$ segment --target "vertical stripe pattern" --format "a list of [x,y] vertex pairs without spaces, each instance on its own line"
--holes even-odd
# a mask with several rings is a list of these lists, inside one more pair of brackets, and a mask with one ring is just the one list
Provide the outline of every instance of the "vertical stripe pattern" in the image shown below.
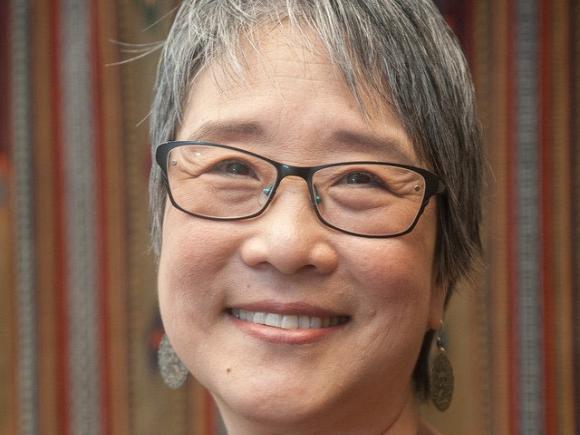
[[[31,163],[34,159],[32,148],[30,103],[31,104],[29,69],[30,61],[30,6],[27,0],[11,0],[11,53],[12,67],[11,71],[12,105],[11,109],[12,119],[12,153],[15,195],[15,203],[13,207],[16,236],[16,279],[18,330],[18,372],[20,419],[20,430],[23,435],[33,435],[39,433],[37,413],[37,378],[36,374],[37,348],[36,322],[35,271],[35,256],[33,190],[33,175]],[[8,384],[6,379],[2,384]]]
[[62,47],[61,82],[63,86],[63,142],[65,154],[65,196],[67,252],[69,301],[69,371],[71,416],[70,425],[70,435],[95,435],[100,433],[100,395],[98,377],[94,375],[99,372],[99,361],[97,320],[96,245],[96,231],[95,222],[96,204],[93,129],[91,121],[92,108],[90,56],[90,39],[89,3],[85,0],[62,0],[61,5],[61,43]]
[[539,187],[538,176],[538,118],[537,107],[538,103],[537,56],[538,47],[536,37],[537,33],[538,7],[536,1],[526,0],[519,0],[517,4],[516,25],[516,64],[517,84],[516,130],[517,138],[517,233],[518,271],[517,306],[519,313],[519,383],[521,397],[519,419],[519,430],[523,433],[533,435],[542,433],[541,417],[542,405],[542,360],[540,328],[540,314],[541,304],[538,269],[539,262],[538,241],[539,237],[538,194]]

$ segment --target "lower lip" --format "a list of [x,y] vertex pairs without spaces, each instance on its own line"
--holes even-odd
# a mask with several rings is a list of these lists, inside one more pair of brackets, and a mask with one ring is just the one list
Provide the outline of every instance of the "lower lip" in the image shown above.
[[228,313],[228,318],[232,321],[234,325],[244,332],[253,337],[270,343],[279,344],[289,344],[296,345],[314,343],[319,341],[337,332],[348,323],[324,328],[300,329],[284,329],[250,322],[241,320]]

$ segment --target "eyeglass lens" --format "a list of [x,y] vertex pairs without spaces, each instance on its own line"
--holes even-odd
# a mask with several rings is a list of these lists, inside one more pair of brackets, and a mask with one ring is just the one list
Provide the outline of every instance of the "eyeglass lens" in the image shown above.
[[[413,224],[421,208],[426,189],[424,177],[410,169],[384,164],[360,164],[346,163],[322,168],[313,173],[312,182],[314,201],[319,215],[326,223],[346,231],[363,235],[389,235],[404,232]],[[171,150],[168,156],[167,172],[170,191],[174,202],[183,210],[202,217],[229,219],[242,218],[257,214],[264,208],[273,193],[278,174],[276,167],[266,160],[236,150],[206,145],[197,144],[179,146]]]

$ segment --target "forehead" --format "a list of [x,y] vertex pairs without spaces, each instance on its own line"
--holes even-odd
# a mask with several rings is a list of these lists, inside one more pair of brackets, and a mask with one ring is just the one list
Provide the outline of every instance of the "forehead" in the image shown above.
[[[282,133],[290,142],[309,135],[314,141],[318,138],[327,145],[334,142],[323,141],[324,136],[341,138],[356,137],[356,145],[380,146],[396,147],[403,160],[399,163],[414,163],[416,159],[412,145],[405,131],[391,107],[383,100],[379,104],[371,98],[357,99],[356,93],[347,84],[342,71],[331,58],[326,47],[313,32],[305,32],[287,25],[265,27],[253,34],[252,40],[242,38],[239,49],[211,63],[197,75],[191,86],[178,139],[192,139],[217,140],[237,134],[248,137],[262,135],[264,139],[279,141]],[[221,129],[222,137],[216,137],[217,129]],[[206,137],[209,132],[215,137]]]
[[308,90],[312,92],[310,100],[326,96],[339,96],[354,101],[339,70],[317,43],[315,47],[306,47],[302,38],[296,36],[293,41],[290,35],[280,31],[272,31],[268,33],[269,38],[251,46],[244,44],[238,60],[230,59],[221,59],[209,65],[191,88],[191,96],[212,93],[224,103],[234,103],[238,100],[246,97],[257,98],[271,97],[272,101],[290,106],[294,95],[301,91]]
[[[279,87],[285,86],[282,78],[293,77],[305,80],[323,80],[328,87],[333,86],[341,93],[349,95],[358,107],[362,115],[369,118],[379,117],[385,113],[392,115],[392,109],[388,101],[372,90],[380,87],[382,93],[387,88],[382,81],[379,72],[370,70],[360,65],[355,52],[343,60],[338,50],[323,42],[319,34],[310,28],[299,23],[289,24],[287,20],[281,23],[263,24],[252,30],[240,35],[236,45],[222,48],[221,54],[204,66],[214,77],[214,83],[224,92],[240,89],[244,85],[251,85],[263,80]],[[349,86],[344,78],[349,75]],[[341,57],[339,62],[335,57]]]

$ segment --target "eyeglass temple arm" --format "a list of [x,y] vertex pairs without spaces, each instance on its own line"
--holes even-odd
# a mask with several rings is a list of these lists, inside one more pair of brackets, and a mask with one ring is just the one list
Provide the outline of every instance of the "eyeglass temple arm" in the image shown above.
[[442,180],[438,179],[437,182],[436,191],[435,189],[435,194],[441,194],[447,191],[447,188],[445,184]]

